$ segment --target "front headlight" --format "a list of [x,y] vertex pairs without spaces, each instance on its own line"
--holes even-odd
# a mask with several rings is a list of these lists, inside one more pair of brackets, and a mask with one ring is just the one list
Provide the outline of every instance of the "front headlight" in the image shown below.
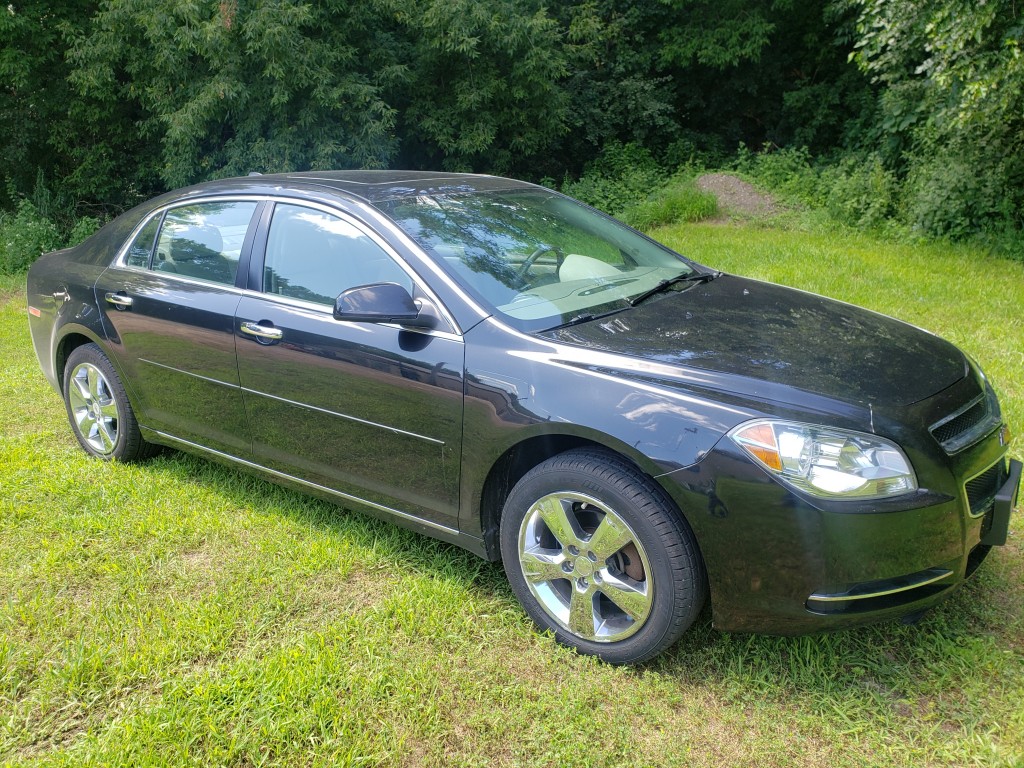
[[867,499],[887,497],[906,493],[917,489],[916,478],[908,460],[898,446],[884,439],[867,434],[814,425],[772,420],[759,420],[741,425],[729,433],[730,438],[758,463],[778,478],[800,490],[817,497],[833,499]]

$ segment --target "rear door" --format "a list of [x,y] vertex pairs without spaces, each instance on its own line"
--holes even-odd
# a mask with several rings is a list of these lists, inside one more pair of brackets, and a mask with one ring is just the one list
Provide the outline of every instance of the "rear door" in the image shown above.
[[235,456],[250,456],[250,442],[235,358],[234,317],[242,292],[235,283],[248,272],[245,267],[258,214],[264,204],[253,200],[215,200],[178,206],[159,212],[144,224],[120,260],[101,275],[95,290],[113,353],[124,373],[137,407],[140,423],[163,434]]
[[334,298],[346,288],[378,282],[396,282],[422,298],[425,289],[383,242],[356,221],[325,208],[278,202],[269,216],[269,231],[254,250],[251,291],[239,303],[235,324],[238,370],[252,432],[254,459],[261,464],[384,509],[457,530],[459,465],[461,452],[464,349],[461,337],[449,326],[435,330],[405,329],[396,325],[336,321],[332,316]]

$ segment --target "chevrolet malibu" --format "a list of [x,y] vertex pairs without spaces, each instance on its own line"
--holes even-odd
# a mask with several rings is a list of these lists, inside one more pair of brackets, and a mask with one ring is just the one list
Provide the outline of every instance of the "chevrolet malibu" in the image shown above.
[[534,622],[566,645],[618,664],[647,660],[677,640],[710,599],[713,625],[726,630],[797,634],[919,614],[954,591],[1006,537],[1022,469],[1006,455],[1009,436],[996,395],[977,365],[951,344],[905,323],[826,298],[708,269],[571,198],[531,184],[487,176],[416,172],[354,171],[254,176],[210,182],[164,195],[121,215],[79,246],[45,255],[29,270],[27,300],[33,343],[45,376],[63,396],[72,430],[85,452],[104,460],[137,461],[163,446],[194,452],[404,525],[502,563],[515,593]]

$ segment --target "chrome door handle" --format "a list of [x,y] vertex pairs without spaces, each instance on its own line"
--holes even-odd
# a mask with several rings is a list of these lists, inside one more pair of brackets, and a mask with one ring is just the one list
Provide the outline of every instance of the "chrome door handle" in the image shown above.
[[242,322],[240,326],[241,331],[246,334],[252,336],[257,337],[257,339],[278,340],[283,337],[283,332],[278,328],[264,326],[254,322]]
[[130,297],[119,293],[107,292],[105,295],[105,300],[119,309],[126,309],[131,307],[133,303],[133,299]]

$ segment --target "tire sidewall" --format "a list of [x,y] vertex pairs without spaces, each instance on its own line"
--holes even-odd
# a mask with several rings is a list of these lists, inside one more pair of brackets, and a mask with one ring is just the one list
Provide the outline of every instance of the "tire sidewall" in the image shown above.
[[[130,425],[131,413],[126,394],[118,376],[111,363],[96,344],[90,343],[76,348],[69,356],[64,369],[63,387],[62,391],[66,412],[74,434],[81,447],[92,457],[106,461],[119,460],[124,456]],[[74,370],[83,363],[88,363],[94,366],[103,374],[118,410],[118,419],[117,438],[112,451],[107,454],[99,453],[90,445],[82,434],[73,414],[69,396],[71,379]]]
[[[674,622],[673,609],[679,574],[674,571],[662,536],[656,529],[650,517],[637,507],[636,501],[613,484],[589,472],[576,469],[548,467],[545,463],[526,474],[508,496],[501,521],[500,542],[503,565],[513,590],[531,618],[540,629],[552,631],[559,642],[576,648],[584,654],[596,655],[611,663],[629,663],[650,658],[672,642],[666,639],[673,631]],[[596,642],[582,639],[559,626],[541,607],[527,585],[519,559],[519,536],[522,522],[534,502],[546,495],[559,492],[575,492],[589,495],[615,511],[634,532],[645,550],[650,568],[653,572],[654,596],[650,613],[644,625],[634,634],[620,641],[610,642]],[[655,497],[655,501],[664,503],[664,499]],[[651,488],[643,488],[644,492],[650,493]]]

